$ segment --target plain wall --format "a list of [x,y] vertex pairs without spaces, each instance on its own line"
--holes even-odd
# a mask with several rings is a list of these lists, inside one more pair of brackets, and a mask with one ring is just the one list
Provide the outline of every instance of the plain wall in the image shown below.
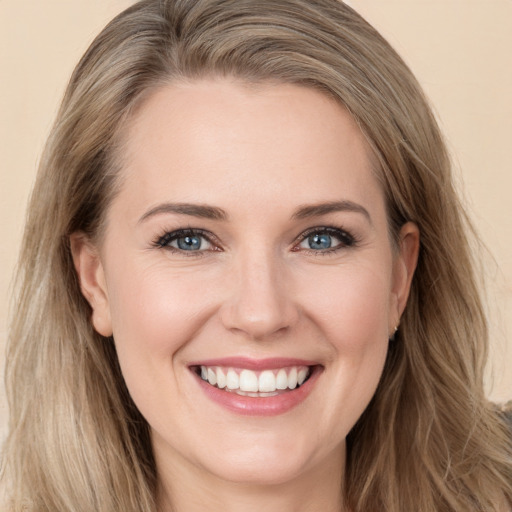
[[[464,197],[475,223],[492,254],[486,262],[489,292],[492,350],[488,383],[490,397],[501,402],[512,398],[512,286],[512,174],[511,170],[512,122],[512,0],[353,0],[346,2],[362,14],[382,32],[411,66],[431,99],[451,148]],[[0,0],[0,355],[5,345],[9,288],[20,242],[26,203],[35,175],[37,162],[70,73],[80,56],[108,19],[133,2],[125,0]],[[4,396],[0,391],[0,434],[4,431],[7,415]]]

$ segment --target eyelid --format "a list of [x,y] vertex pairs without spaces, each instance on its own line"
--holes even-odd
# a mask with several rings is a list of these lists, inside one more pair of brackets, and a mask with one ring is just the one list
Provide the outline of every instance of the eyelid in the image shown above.
[[[293,245],[293,250],[296,251],[303,250],[318,255],[335,252],[339,250],[356,246],[359,241],[355,235],[343,228],[330,225],[325,225],[323,226],[318,226],[310,228],[300,234],[296,239]],[[323,250],[303,249],[298,246],[310,236],[317,233],[320,234],[325,233],[338,238],[341,243],[333,247]]]
[[[222,245],[218,237],[209,231],[199,228],[188,227],[171,230],[164,230],[163,233],[156,237],[152,244],[154,248],[165,249],[171,252],[190,257],[205,255],[205,253],[219,251],[223,250]],[[322,225],[309,228],[298,235],[293,243],[292,250],[296,252],[300,251],[304,251],[318,255],[330,253],[356,246],[359,242],[358,238],[353,234],[344,228],[330,225]],[[324,250],[319,250],[300,248],[299,245],[312,235],[317,233],[321,234],[325,233],[338,238],[339,244]],[[195,251],[186,251],[169,245],[172,241],[184,236],[200,236],[207,240],[213,247],[206,249],[202,249]]]
[[[183,228],[171,230],[164,230],[163,234],[157,236],[154,240],[152,244],[155,248],[163,249],[186,256],[199,256],[207,252],[211,252],[221,250],[221,245],[219,239],[212,233],[200,228]],[[171,242],[183,236],[196,236],[201,237],[208,241],[208,243],[212,245],[212,248],[195,251],[185,251],[170,245]]]

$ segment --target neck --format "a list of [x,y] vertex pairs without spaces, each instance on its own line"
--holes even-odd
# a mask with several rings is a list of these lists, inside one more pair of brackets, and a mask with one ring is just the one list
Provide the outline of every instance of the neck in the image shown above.
[[313,467],[309,468],[287,481],[276,484],[244,482],[230,482],[209,473],[178,457],[166,460],[157,460],[159,483],[157,500],[158,504],[158,512],[222,512],[259,512],[263,509],[267,512],[303,512],[320,509],[324,512],[344,512],[342,487],[346,446],[342,446],[337,452]]

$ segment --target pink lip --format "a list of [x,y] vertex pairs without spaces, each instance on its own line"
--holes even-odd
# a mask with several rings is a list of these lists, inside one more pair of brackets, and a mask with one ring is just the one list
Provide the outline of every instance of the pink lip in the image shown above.
[[199,366],[215,366],[237,368],[247,369],[255,371],[259,371],[276,369],[293,366],[316,366],[320,363],[314,361],[292,358],[277,358],[255,359],[244,357],[230,357],[224,358],[203,360],[190,363],[188,367]]
[[[312,368],[312,373],[306,382],[296,389],[287,391],[278,395],[267,397],[258,397],[242,396],[232,392],[222,390],[207,383],[191,368],[193,374],[200,387],[208,398],[230,411],[240,415],[253,416],[273,416],[282,414],[304,402],[314,387],[322,371],[321,365],[317,365]],[[231,358],[227,360],[211,360],[191,366],[216,366],[245,368],[255,370],[280,368],[288,366],[312,365],[304,361],[279,359],[253,361],[249,367],[247,359]]]

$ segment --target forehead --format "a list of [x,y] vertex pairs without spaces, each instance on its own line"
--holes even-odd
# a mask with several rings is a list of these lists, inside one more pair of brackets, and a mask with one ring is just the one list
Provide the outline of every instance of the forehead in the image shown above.
[[[205,202],[215,204],[221,197],[228,200],[238,197],[258,198],[261,204],[278,199],[285,206],[287,195],[293,195],[294,204],[339,200],[347,193],[360,201],[382,203],[382,194],[375,176],[374,163],[364,137],[353,118],[338,102],[314,89],[290,84],[260,84],[255,86],[224,79],[169,84],[154,91],[143,101],[125,129],[122,171],[126,189],[132,192],[134,202],[172,200]],[[290,194],[279,197],[285,191]]]

